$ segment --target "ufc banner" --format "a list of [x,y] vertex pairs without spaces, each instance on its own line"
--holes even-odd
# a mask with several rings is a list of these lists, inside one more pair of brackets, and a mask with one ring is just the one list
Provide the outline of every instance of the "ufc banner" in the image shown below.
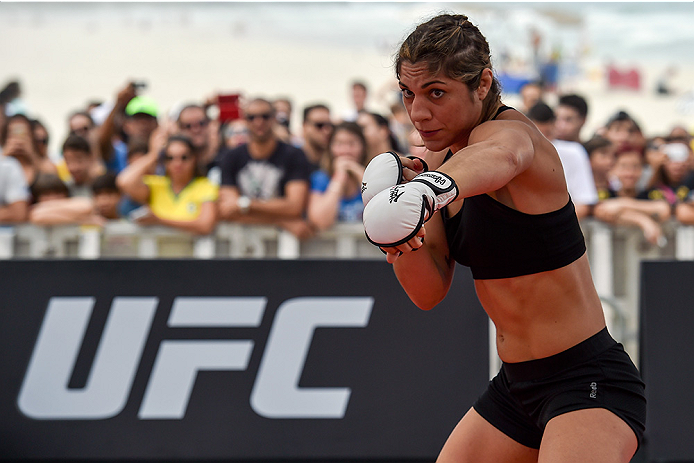
[[648,461],[669,462],[690,462],[694,461],[694,362],[692,343],[692,332],[694,322],[694,261],[654,261],[641,263],[641,320],[640,367],[646,386],[647,405],[646,446]]
[[469,270],[459,266],[448,297],[430,312],[417,309],[399,285],[389,264],[380,261],[167,260],[7,261],[0,263],[0,459],[225,461],[330,460],[433,460],[452,429],[487,385],[489,374],[488,319],[477,301]]

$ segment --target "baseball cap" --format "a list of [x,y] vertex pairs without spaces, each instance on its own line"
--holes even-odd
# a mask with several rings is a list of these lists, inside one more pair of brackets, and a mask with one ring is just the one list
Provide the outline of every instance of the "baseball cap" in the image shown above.
[[133,116],[137,114],[145,114],[157,118],[158,108],[156,102],[151,98],[143,95],[141,96],[137,96],[130,100],[125,109],[126,116]]

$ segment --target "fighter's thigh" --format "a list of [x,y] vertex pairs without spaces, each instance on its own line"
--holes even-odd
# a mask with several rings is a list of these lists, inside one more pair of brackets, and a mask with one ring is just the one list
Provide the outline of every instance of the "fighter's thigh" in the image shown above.
[[503,462],[524,463],[537,462],[538,456],[538,450],[527,447],[515,441],[494,427],[471,408],[457,425],[447,440],[438,457],[437,463],[496,463]]
[[637,449],[638,445],[637,438],[633,430],[623,420],[613,413],[605,409],[594,408],[574,411],[554,417],[548,422],[543,435],[539,456],[539,462],[560,462],[564,463],[579,462],[608,462],[613,463],[622,462],[626,463],[630,461]]

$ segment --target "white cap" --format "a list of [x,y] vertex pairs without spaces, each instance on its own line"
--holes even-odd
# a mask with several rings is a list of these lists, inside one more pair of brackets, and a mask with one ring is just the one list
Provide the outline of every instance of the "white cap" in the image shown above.
[[111,102],[106,102],[94,108],[90,112],[91,116],[94,121],[95,125],[100,126],[104,123],[106,119],[113,109],[115,103]]
[[689,156],[689,149],[685,144],[681,143],[670,143],[663,146],[663,150],[667,155],[670,160],[674,162],[683,162],[687,160]]

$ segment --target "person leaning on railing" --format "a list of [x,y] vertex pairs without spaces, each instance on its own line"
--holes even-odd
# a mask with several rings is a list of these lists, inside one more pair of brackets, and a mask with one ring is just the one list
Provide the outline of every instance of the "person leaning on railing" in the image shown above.
[[325,230],[333,226],[337,222],[361,222],[364,207],[361,195],[361,186],[365,168],[366,148],[366,141],[360,126],[352,122],[343,122],[335,127],[329,141],[329,167],[327,171],[320,169],[311,174],[311,190],[307,210],[308,220],[319,230]]
[[27,221],[28,205],[30,197],[27,183],[22,171],[22,167],[18,160],[11,157],[0,154],[0,224],[16,223]]
[[659,197],[647,198],[638,186],[645,163],[643,152],[639,146],[623,145],[616,150],[616,160],[610,172],[614,184],[618,185],[615,189],[611,186],[602,190],[604,198],[595,206],[594,215],[598,220],[617,225],[631,225],[638,226],[642,231],[645,238],[648,242],[662,246],[666,243],[661,224],[670,218],[670,206],[667,200]]
[[[127,195],[135,201],[146,205],[130,213],[130,218],[140,225],[164,225],[197,234],[211,234],[216,226],[218,214],[217,208],[218,188],[199,172],[193,145],[187,137],[178,135],[168,137],[164,128],[158,128],[153,133],[150,139],[149,153],[129,164],[117,177],[117,186]],[[164,150],[165,175],[146,175],[157,162],[162,146]]]
[[[678,221],[686,225],[694,225],[694,188],[691,188],[694,183],[694,174],[690,166],[690,174],[686,183],[689,188],[687,196],[675,205],[675,216]],[[691,144],[680,144],[687,147],[688,156],[687,160],[690,165],[694,164],[694,155]]]
[[302,240],[313,236],[314,231],[303,217],[308,199],[310,168],[304,152],[300,149],[281,141],[273,130],[277,123],[274,110],[271,102],[262,98],[254,98],[244,106],[244,114],[249,132],[249,142],[230,150],[224,150],[219,154],[221,179],[219,207],[221,220],[248,225],[280,226]]
[[99,214],[95,208],[93,199],[85,196],[72,196],[67,185],[55,174],[41,173],[31,187],[33,201],[29,213],[29,220],[31,224],[42,226],[69,225],[92,225],[103,226],[106,222],[106,218]]

